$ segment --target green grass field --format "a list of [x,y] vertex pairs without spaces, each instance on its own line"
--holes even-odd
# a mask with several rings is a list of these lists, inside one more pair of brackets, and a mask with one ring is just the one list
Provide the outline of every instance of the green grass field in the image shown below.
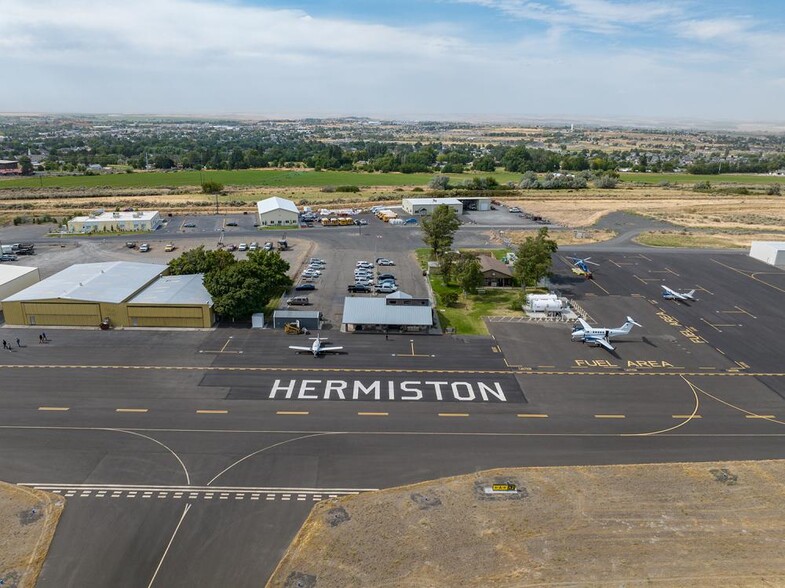
[[[236,170],[232,171],[190,171],[121,173],[93,176],[67,176],[37,177],[0,180],[0,188],[34,188],[38,187],[85,188],[171,187],[200,186],[202,182],[210,180],[229,186],[292,187],[313,187],[351,185],[356,186],[425,186],[435,174],[425,173],[412,174],[323,171],[267,170]],[[520,180],[521,174],[504,172],[478,174],[482,176],[491,175],[500,183]],[[451,174],[452,184],[458,184],[464,179],[471,178],[473,174]]]
[[759,185],[776,184],[785,184],[785,176],[771,176],[751,174],[698,175],[682,173],[621,173],[620,177],[623,181],[627,182],[651,184],[658,184],[663,182],[692,184],[707,181],[713,185],[726,184],[755,184]]

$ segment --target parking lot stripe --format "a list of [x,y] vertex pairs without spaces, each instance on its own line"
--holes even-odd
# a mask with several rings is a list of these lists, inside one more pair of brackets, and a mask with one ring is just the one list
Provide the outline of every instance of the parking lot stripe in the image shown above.
[[121,413],[147,413],[149,409],[143,408],[119,408],[115,411]]
[[516,415],[519,418],[548,418],[548,414],[525,413],[520,413]]
[[622,419],[626,418],[626,415],[616,414],[595,414],[594,417],[600,419]]
[[276,414],[279,415],[295,416],[298,415],[309,415],[309,411],[276,411]]
[[357,415],[360,416],[389,416],[389,412],[358,412]]
[[211,410],[205,409],[203,410],[196,410],[197,415],[198,414],[226,414],[230,411],[226,410]]
[[46,406],[42,406],[37,409],[40,411],[68,411],[70,407],[56,407]]
[[469,413],[438,413],[439,418],[440,417],[469,417]]

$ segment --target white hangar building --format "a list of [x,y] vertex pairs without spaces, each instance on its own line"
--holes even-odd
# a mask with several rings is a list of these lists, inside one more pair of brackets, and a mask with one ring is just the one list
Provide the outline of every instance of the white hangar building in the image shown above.
[[767,241],[754,241],[751,243],[750,256],[763,262],[778,267],[785,268],[785,242]]
[[258,219],[260,227],[283,226],[299,226],[299,211],[296,205],[292,201],[278,197],[273,197],[257,202]]

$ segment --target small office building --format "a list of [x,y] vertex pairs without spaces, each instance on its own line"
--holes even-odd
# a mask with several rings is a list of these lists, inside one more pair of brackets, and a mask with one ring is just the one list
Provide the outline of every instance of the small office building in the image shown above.
[[102,211],[97,211],[88,216],[75,217],[67,222],[68,233],[91,233],[98,232],[155,231],[161,226],[162,219],[158,211],[107,212]]
[[297,323],[301,327],[313,331],[318,331],[321,327],[321,320],[322,316],[319,311],[291,310],[275,310],[273,313],[273,328],[278,329],[283,329],[287,323]]
[[299,211],[293,201],[278,197],[272,197],[258,202],[257,203],[258,220],[260,227],[283,226],[299,226]]
[[2,300],[40,281],[39,268],[4,264],[0,265],[0,310],[2,310]]
[[385,332],[390,331],[423,332],[427,333],[433,324],[433,314],[430,302],[427,298],[415,298],[405,293],[399,291],[383,297],[345,297],[342,323],[342,331],[351,332]]
[[480,255],[479,260],[484,282],[484,286],[489,287],[508,287],[513,286],[513,276],[511,268],[494,257],[489,255]]

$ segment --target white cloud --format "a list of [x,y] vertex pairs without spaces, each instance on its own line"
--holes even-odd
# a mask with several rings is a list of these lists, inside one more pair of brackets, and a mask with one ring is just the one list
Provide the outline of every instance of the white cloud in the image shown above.
[[744,20],[723,18],[723,19],[689,20],[676,24],[676,30],[679,35],[685,38],[700,41],[708,41],[718,39],[735,42],[741,37],[739,36],[748,34],[750,29],[750,23]]

